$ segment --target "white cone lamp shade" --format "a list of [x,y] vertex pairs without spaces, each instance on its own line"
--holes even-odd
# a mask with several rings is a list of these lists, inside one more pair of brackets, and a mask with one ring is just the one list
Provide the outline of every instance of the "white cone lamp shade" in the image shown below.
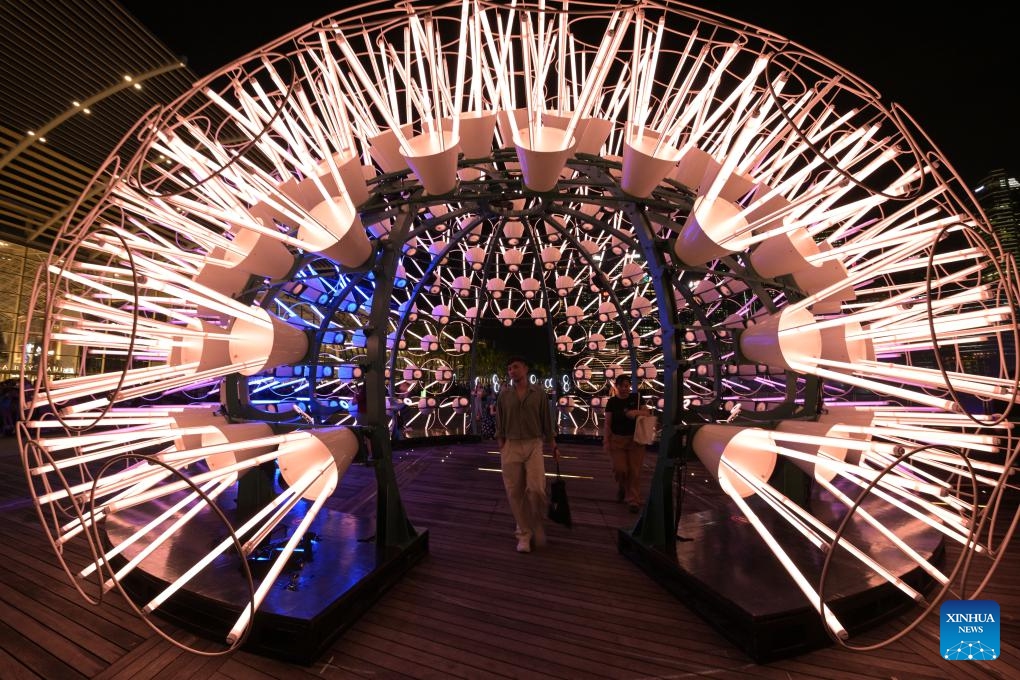
[[464,353],[470,351],[472,343],[470,336],[462,335],[456,338],[454,342],[454,350],[457,352]]
[[644,380],[654,380],[658,374],[658,370],[654,363],[644,363],[636,369],[636,376]]
[[598,242],[589,238],[584,238],[579,241],[581,248],[589,255],[595,255],[601,248]]
[[[460,123],[459,138],[459,146],[466,159],[478,159],[488,157],[492,150],[497,119],[496,113],[471,111],[459,114]],[[442,121],[442,127],[444,131],[452,130],[452,120],[445,117]]]
[[[227,267],[207,261],[201,264],[198,271],[193,278],[196,283],[229,297],[233,297],[245,289],[252,274],[247,270],[236,267]],[[288,251],[286,257],[289,264],[293,264],[293,257]],[[216,258],[216,251],[212,251],[208,257]]]
[[452,287],[455,293],[460,297],[467,297],[470,295],[472,282],[470,277],[464,276],[458,276],[453,280]]
[[426,413],[434,411],[438,402],[434,397],[427,396],[419,398],[418,405],[419,410]]
[[498,314],[498,318],[504,326],[508,327],[512,325],[515,320],[517,315],[515,310],[511,308],[504,308],[499,310]]
[[[747,219],[749,223],[760,223],[755,226],[759,232],[768,231],[780,227],[789,214],[791,203],[788,199],[779,194],[773,194],[760,203],[755,199],[748,204]],[[755,197],[763,196],[772,191],[772,188],[765,184],[759,184],[755,191]]]
[[536,326],[541,326],[545,324],[548,318],[548,314],[546,309],[541,307],[533,307],[530,312],[532,318]]
[[556,277],[555,286],[556,284],[557,293],[560,297],[564,297],[570,293],[572,289],[576,286],[576,282],[574,278],[568,275],[560,275]]
[[[484,234],[484,230],[483,225],[479,224],[469,229],[466,239],[469,244],[475,244],[479,242]],[[461,228],[461,221],[458,219],[458,228]]]
[[335,373],[337,378],[344,381],[349,381],[361,378],[363,371],[361,367],[355,364],[341,364],[335,367]]
[[[378,135],[369,137],[369,152],[373,160],[377,163],[384,173],[401,172],[410,168],[401,150],[400,141],[392,129],[387,129]],[[413,134],[411,126],[407,124],[400,129],[406,136]]]
[[465,258],[472,270],[476,271],[481,270],[484,265],[486,257],[486,252],[484,248],[476,246],[473,246],[465,251]]
[[518,245],[522,240],[524,232],[524,226],[519,220],[510,219],[506,221],[503,227],[503,234],[509,245],[514,246]]
[[[214,431],[202,434],[200,442],[202,447],[220,446],[227,444],[243,443],[254,440],[272,437],[274,433],[270,425],[260,422],[219,424]],[[254,458],[272,453],[275,448],[274,444],[256,447],[243,448],[210,455],[206,457],[206,463],[212,471]]]
[[523,251],[517,248],[510,248],[503,252],[502,257],[504,262],[510,271],[514,272],[518,271],[524,259],[524,255]]
[[[562,218],[558,215],[554,214],[549,216],[549,218],[546,222],[544,232],[545,240],[551,243],[558,243],[561,241],[562,235],[561,229],[568,230],[564,225]],[[557,224],[561,226],[558,229],[555,225]]]
[[556,338],[556,346],[558,351],[562,352],[573,351],[575,342],[569,335],[561,335]]
[[[200,268],[193,278],[195,283],[230,298],[235,298],[246,289],[251,276],[248,272],[235,268],[228,268],[207,262],[202,264]],[[196,308],[196,315],[201,318],[212,320],[222,325],[227,324],[232,318],[226,313],[199,303]],[[288,254],[289,261],[293,263],[293,258]]]
[[372,247],[364,227],[346,197],[325,199],[310,210],[309,214],[323,228],[313,230],[304,225],[299,229],[298,237],[315,245],[317,252],[350,269],[355,269],[364,265],[371,255]]
[[[834,425],[819,422],[786,420],[779,423],[776,429],[780,432],[817,437],[832,437],[837,438],[847,436],[841,434],[831,435]],[[799,451],[810,456],[820,456],[842,462],[848,458],[848,447],[829,444],[820,445],[805,442],[789,441],[782,441],[782,446]],[[821,462],[816,462],[790,456],[790,460],[798,467],[815,479],[829,482],[837,475],[837,469],[833,466],[828,466]]]
[[422,351],[430,352],[433,351],[438,351],[440,345],[438,337],[432,334],[427,334],[422,336],[420,344]]
[[445,254],[448,249],[449,245],[447,241],[440,239],[438,239],[429,244],[428,251],[433,259],[438,259],[439,264],[445,264],[449,261]]
[[743,355],[754,362],[795,371],[800,370],[796,366],[812,365],[821,354],[822,340],[820,331],[816,328],[813,314],[804,308],[787,307],[776,314],[771,315],[745,330],[739,337],[740,349]]
[[598,307],[597,313],[599,321],[604,323],[617,318],[619,314],[615,304],[611,301],[605,301],[600,303]]
[[332,463],[302,494],[303,499],[314,500],[324,494],[329,494],[333,492],[355,458],[359,448],[357,436],[347,428],[340,427],[309,430],[310,438],[284,442],[279,447],[279,467],[281,477],[290,485],[294,485],[307,473]]
[[395,331],[387,334],[386,341],[386,345],[387,349],[391,350],[395,348],[402,349],[400,350],[406,349],[407,345],[406,339],[402,335],[398,341]]
[[622,335],[619,340],[619,344],[622,349],[628,349],[633,346],[635,348],[640,349],[641,347],[640,337],[636,335],[633,336],[633,340],[629,339],[626,335]]
[[579,365],[573,369],[573,376],[576,381],[581,381],[590,380],[592,377],[592,369],[587,365]]
[[805,258],[819,253],[819,248],[808,231],[803,228],[796,228],[768,238],[755,247],[750,254],[750,261],[756,272],[764,278],[775,278],[812,266]]
[[417,320],[419,315],[417,305],[410,302],[404,302],[397,308],[401,314],[406,314],[406,320],[409,322],[413,322]]
[[[352,204],[356,207],[363,205],[368,199],[370,195],[367,183],[367,178],[375,174],[374,168],[364,166],[359,156],[352,153],[345,154],[335,154],[334,159],[343,185],[343,189],[349,196]],[[326,164],[321,164],[319,170],[323,181],[329,187],[327,182],[330,177]]]
[[513,131],[528,127],[528,109],[500,110],[497,112],[497,126],[499,131],[503,147],[510,147],[513,143]]
[[403,154],[405,161],[422,184],[428,195],[441,195],[449,193],[457,187],[457,166],[459,150],[459,141],[449,132],[416,135],[407,141],[409,152]]
[[[581,134],[576,148],[574,153],[582,153],[592,155],[601,155],[604,146],[613,128],[613,122],[609,120],[600,118],[586,118],[581,120],[585,123],[583,134]],[[575,137],[577,135],[575,127]]]
[[[838,259],[829,259],[816,266],[811,266],[795,271],[791,275],[796,285],[809,294],[815,294],[843,282],[845,285],[836,287],[822,299],[812,305],[812,311],[816,313],[835,313],[841,310],[842,302],[851,301],[857,298],[852,284],[848,282],[849,275],[844,263]],[[823,244],[822,252],[832,248],[827,244]]]
[[479,313],[479,309],[477,306],[473,306],[466,309],[464,313],[464,319],[470,323],[474,323],[478,319]]
[[[737,202],[756,186],[756,182],[748,175],[736,174],[732,174],[726,179],[719,192],[719,197],[725,200],[733,202]],[[721,166],[714,169],[710,168],[707,172],[702,186],[709,186],[715,181],[717,173],[721,170]]]
[[740,206],[720,197],[712,198],[698,197],[675,244],[675,254],[682,261],[691,266],[702,266],[720,257],[743,249],[746,239],[736,238],[736,234],[744,232],[748,225],[747,220],[742,216]]
[[405,381],[419,381],[423,376],[423,370],[417,366],[412,364],[405,367],[402,372],[402,376]]
[[538,279],[531,277],[522,279],[520,286],[525,298],[530,300],[535,298],[541,287],[541,283]]
[[633,137],[624,144],[623,155],[621,187],[625,193],[640,198],[648,197],[676,165],[680,157],[680,150],[667,144],[661,144],[658,133],[646,131],[641,137]]
[[537,129],[533,140],[527,128],[519,130],[520,143],[515,145],[525,187],[534,192],[548,192],[555,188],[568,159],[573,155],[575,144],[574,137],[566,138],[566,131],[555,127],[543,126]]
[[623,267],[620,278],[620,284],[626,287],[631,287],[640,282],[645,275],[645,270],[643,266],[635,262],[626,262]]
[[[862,428],[868,428],[876,425],[876,412],[874,408],[857,406],[845,406],[847,407],[832,408],[819,416],[818,422],[834,426],[841,425],[847,425]],[[867,453],[855,447],[847,450],[846,455],[846,462],[855,465],[864,464]],[[845,436],[855,440],[870,441],[872,435],[862,432],[840,432],[841,436]]]
[[568,325],[574,325],[584,318],[585,314],[583,309],[576,305],[569,305],[566,309],[565,314]]
[[635,296],[631,302],[630,311],[632,318],[639,318],[650,315],[654,310],[654,306],[652,302],[643,296]]
[[503,279],[496,277],[486,280],[486,289],[494,299],[500,299],[502,296],[506,288],[506,283]]
[[433,319],[439,323],[444,325],[448,323],[450,319],[450,313],[449,308],[445,305],[436,305],[432,310],[431,315]]
[[[873,340],[862,336],[863,328],[859,322],[850,321],[840,326],[823,328],[820,331],[822,342],[821,358],[844,363],[849,366],[866,361],[875,361],[876,357]],[[850,370],[838,368],[834,370]]]
[[[384,220],[370,224],[366,226],[367,231],[375,238],[380,239],[387,237],[391,230],[391,225],[390,220]],[[414,255],[417,251],[417,237],[410,237],[402,246],[403,252],[409,255]]]
[[551,270],[555,268],[562,255],[560,249],[554,246],[547,246],[541,250],[541,259],[543,263],[543,267],[547,270]]
[[289,273],[294,261],[294,256],[279,239],[248,229],[242,229],[236,231],[231,241],[231,250],[214,248],[208,256],[213,259],[221,259],[230,263],[235,268],[246,273],[276,280],[282,279]]
[[[577,147],[573,153],[588,154],[595,156],[599,155],[613,129],[613,122],[604,118],[595,118],[583,117],[578,119],[574,129],[574,138],[577,142]],[[554,113],[542,113],[542,124],[552,127],[557,127],[565,131],[573,114],[573,111],[563,111],[562,116]]]
[[569,395],[563,395],[557,401],[558,409],[562,412],[570,412],[575,408],[576,404],[574,397]]
[[[221,426],[227,424],[223,416],[217,414],[220,405],[203,405],[201,406],[181,406],[177,411],[170,414],[173,421],[173,429],[193,428],[204,426]],[[202,434],[183,434],[175,438],[174,445],[179,452],[201,447]]]
[[777,459],[775,444],[768,432],[758,428],[746,428],[727,425],[707,424],[699,428],[692,439],[692,448],[710,475],[722,482],[725,478],[740,497],[745,498],[755,494],[756,490],[723,464],[723,460],[748,476],[766,482],[774,470]]
[[222,368],[231,365],[231,360],[229,350],[229,334],[225,332],[223,328],[208,321],[196,318],[189,321],[187,325],[187,329],[203,335],[189,335],[175,338],[182,343],[174,348],[170,354],[168,363],[172,366],[181,366],[194,363],[198,364],[190,371],[199,372]]
[[705,305],[710,304],[719,299],[720,293],[717,289],[714,281],[707,279],[703,279],[697,283],[692,292],[698,304]]
[[453,380],[454,372],[448,365],[440,365],[433,370],[434,381],[444,384],[448,384]]
[[605,349],[607,341],[604,335],[597,333],[592,333],[588,339],[588,348],[593,351],[602,351]]
[[690,147],[682,153],[667,176],[697,193],[702,186],[707,187],[711,178],[715,176],[722,165],[710,154],[696,147]]
[[238,317],[230,328],[229,351],[232,363],[245,366],[237,371],[248,376],[283,365],[295,364],[303,360],[308,351],[308,338],[303,331],[270,314],[265,309],[252,307],[250,311],[253,317]]

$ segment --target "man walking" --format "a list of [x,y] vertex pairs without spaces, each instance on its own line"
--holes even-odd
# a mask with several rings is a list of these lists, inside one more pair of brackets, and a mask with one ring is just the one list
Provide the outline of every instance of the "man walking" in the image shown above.
[[545,477],[544,450],[548,445],[555,460],[559,459],[548,400],[543,390],[529,383],[530,364],[524,357],[514,356],[507,361],[508,383],[499,393],[496,404],[496,438],[500,451],[502,476],[512,514],[516,522],[517,552],[526,553],[545,544],[544,520],[547,503]]

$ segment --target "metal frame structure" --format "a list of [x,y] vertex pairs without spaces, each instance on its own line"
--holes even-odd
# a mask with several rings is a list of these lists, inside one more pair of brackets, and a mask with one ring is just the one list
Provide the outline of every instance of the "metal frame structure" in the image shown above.
[[[375,2],[323,18],[218,71],[169,106],[153,109],[126,138],[138,152],[114,153],[92,182],[101,197],[85,218],[66,222],[37,283],[35,304],[47,327],[45,343],[81,346],[84,357],[113,357],[123,368],[52,381],[42,365],[23,395],[26,418],[20,433],[25,467],[44,525],[57,547],[71,539],[91,542],[102,589],[117,587],[122,573],[95,533],[102,517],[193,492],[194,513],[217,504],[213,495],[261,465],[276,463],[287,488],[261,500],[256,521],[231,528],[247,552],[305,500],[311,519],[353,462],[369,459],[378,467],[378,544],[397,548],[415,543],[418,534],[403,512],[389,457],[400,410],[415,411],[422,434],[470,434],[469,401],[453,385],[480,378],[454,366],[477,366],[472,332],[485,319],[547,326],[552,352],[551,403],[574,432],[597,425],[599,403],[612,376],[627,371],[659,410],[662,427],[651,494],[631,539],[668,555],[676,543],[675,470],[687,454],[701,459],[837,640],[849,635],[811,582],[759,518],[777,516],[825,554],[844,550],[929,611],[953,586],[959,565],[945,573],[929,565],[889,526],[883,534],[940,585],[934,598],[919,592],[834,528],[816,525],[772,479],[781,465],[796,467],[862,523],[874,520],[873,504],[892,505],[966,547],[963,560],[997,553],[1009,538],[985,533],[1016,458],[1008,417],[1017,393],[1015,267],[951,166],[907,114],[835,64],[776,35],[678,3],[498,3],[458,1],[423,7]],[[131,542],[156,544],[177,529],[153,518]],[[243,640],[251,618],[242,616],[225,636],[231,648]],[[249,610],[258,611],[264,586],[253,591]],[[162,592],[144,610],[155,612],[170,594]],[[364,381],[368,402],[351,404]]]

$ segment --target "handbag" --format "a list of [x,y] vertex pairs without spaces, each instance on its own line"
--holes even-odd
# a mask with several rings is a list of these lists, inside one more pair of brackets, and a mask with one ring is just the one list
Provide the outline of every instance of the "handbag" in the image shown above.
[[644,445],[648,445],[654,443],[656,421],[654,416],[639,416],[636,420],[633,440],[637,443]]
[[548,509],[548,518],[552,521],[570,528],[572,522],[566,488],[566,481],[560,476],[559,463],[557,460],[556,465],[556,478],[552,481],[551,486],[550,499]]

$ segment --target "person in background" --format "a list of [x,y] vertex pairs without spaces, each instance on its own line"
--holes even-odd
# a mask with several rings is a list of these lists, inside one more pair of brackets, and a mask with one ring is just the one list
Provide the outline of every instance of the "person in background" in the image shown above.
[[613,473],[617,486],[617,501],[627,503],[630,512],[637,513],[642,503],[641,496],[640,475],[646,450],[644,445],[640,444],[634,440],[636,420],[639,416],[651,415],[650,411],[640,406],[639,394],[631,391],[631,379],[628,375],[620,374],[614,379],[615,394],[606,401],[603,436],[603,446],[612,461]]
[[0,428],[3,436],[11,436],[15,434],[15,425],[18,419],[16,412],[18,405],[18,393],[12,388],[4,388],[0,393]]
[[526,553],[545,544],[544,520],[547,510],[547,499],[544,454],[545,447],[550,448],[554,459],[559,460],[548,399],[543,389],[529,383],[530,364],[524,357],[514,356],[507,361],[508,382],[497,396],[495,436],[499,447],[503,480],[512,514],[516,523],[517,552]]
[[496,399],[496,395],[491,386],[485,385],[483,393],[483,400],[481,418],[481,434],[484,439],[493,439],[495,435]]
[[353,401],[355,408],[355,420],[358,425],[366,425],[366,418],[368,407],[368,400],[367,381],[361,380],[356,390]]

